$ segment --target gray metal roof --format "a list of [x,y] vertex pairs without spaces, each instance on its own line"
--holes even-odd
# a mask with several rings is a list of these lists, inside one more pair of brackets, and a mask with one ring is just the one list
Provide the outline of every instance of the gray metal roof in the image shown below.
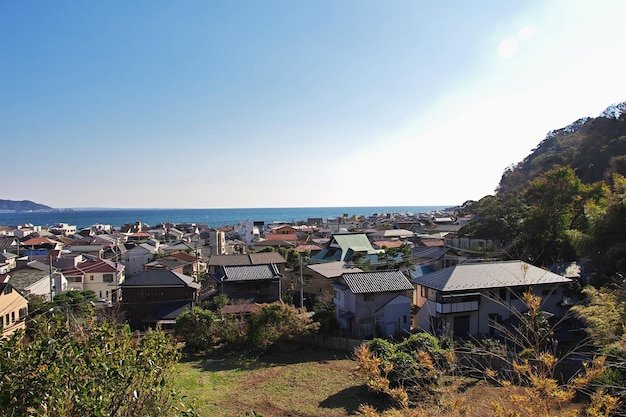
[[522,261],[512,261],[460,264],[418,277],[414,278],[412,282],[440,291],[449,291],[472,290],[508,287],[529,286],[543,284],[555,284],[571,282],[571,280],[549,271],[537,267]]
[[144,287],[148,286],[153,287],[175,287],[186,286],[192,288],[200,288],[200,283],[194,282],[192,277],[169,270],[145,270],[132,277],[126,279],[121,285],[123,287]]
[[210,258],[208,264],[212,266],[224,266],[243,265],[266,264],[272,263],[275,264],[283,264],[287,261],[277,252],[255,252],[257,253],[245,254],[223,255],[214,254]]
[[414,287],[403,273],[397,270],[390,271],[383,271],[361,272],[346,273],[342,274],[342,278],[349,287],[351,292],[355,294],[360,293],[370,293],[389,292],[414,290]]
[[260,265],[251,265],[229,266],[223,266],[223,274],[222,281],[232,282],[239,281],[248,281],[271,280],[280,278],[281,276],[278,272],[274,264],[264,264]]

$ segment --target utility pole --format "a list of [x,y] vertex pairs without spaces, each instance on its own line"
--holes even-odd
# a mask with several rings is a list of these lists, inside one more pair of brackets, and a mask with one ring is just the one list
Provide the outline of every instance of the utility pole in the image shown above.
[[50,277],[49,281],[50,285],[50,302],[52,302],[54,297],[54,279],[52,269],[52,258],[51,251],[48,252],[49,264],[49,273]]
[[302,310],[303,306],[303,286],[304,288],[303,279],[303,272],[302,259],[302,255],[300,255],[300,307]]

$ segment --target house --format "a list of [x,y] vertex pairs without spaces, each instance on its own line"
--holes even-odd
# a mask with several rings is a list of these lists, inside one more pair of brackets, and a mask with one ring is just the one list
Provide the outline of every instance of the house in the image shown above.
[[0,238],[0,252],[5,253],[10,253],[19,254],[20,246],[20,242],[18,238],[14,236],[5,236],[1,235]]
[[414,327],[436,334],[451,333],[458,337],[486,335],[498,335],[497,324],[514,319],[514,311],[523,312],[526,308],[520,297],[527,290],[542,298],[542,310],[561,317],[564,313],[564,308],[560,304],[563,299],[563,285],[569,283],[570,279],[518,260],[508,261],[458,264],[411,280],[415,285],[414,302],[418,309],[414,319]]
[[144,270],[144,265],[154,260],[158,252],[158,247],[155,246],[148,243],[142,243],[129,249],[121,255],[122,263],[125,267],[126,275],[129,277],[137,274]]
[[16,267],[17,255],[13,253],[9,252],[4,252],[0,251],[0,274],[5,274]]
[[374,249],[365,233],[338,233],[332,235],[330,239],[326,244],[324,249],[310,258],[309,263],[322,263],[338,261],[349,261],[357,253],[364,255],[364,260],[369,260],[374,264],[378,262],[378,254],[385,251]]
[[258,264],[252,265],[223,266],[218,274],[212,276],[220,293],[226,295],[232,300],[250,300],[257,303],[269,303],[281,300],[281,280],[282,276],[274,264]]
[[37,260],[25,262],[20,261],[15,269],[9,272],[6,280],[11,284],[13,288],[19,291],[25,296],[34,295],[40,296],[46,301],[51,301],[54,296],[68,289],[68,283],[65,277],[55,268],[50,265]]
[[176,272],[194,277],[202,276],[206,271],[206,263],[198,257],[184,252],[177,251],[170,254],[170,255],[163,257],[157,259],[144,265],[144,270],[149,270],[168,269]]
[[144,329],[160,325],[164,328],[171,328],[175,323],[176,318],[185,311],[192,308],[196,304],[200,288],[200,284],[194,281],[192,277],[169,270],[145,270],[124,281],[121,285],[123,300],[122,306],[132,330]]
[[0,283],[0,337],[8,337],[17,330],[25,328],[25,319],[28,313],[28,301],[20,292],[13,288],[10,283]]
[[98,299],[110,301],[120,301],[119,292],[120,285],[125,281],[125,268],[123,264],[119,264],[105,259],[91,258],[71,268],[62,271],[68,282],[69,288],[73,290],[84,291],[93,291]]
[[[333,295],[333,284],[342,274],[350,272],[363,272],[362,270],[342,261],[319,264],[314,264],[304,265],[302,269],[302,292],[305,299],[314,299],[314,301],[319,301],[320,297]],[[292,282],[290,286],[295,291],[300,290],[300,282]],[[299,280],[299,278],[295,273],[291,276]]]
[[387,337],[397,333],[410,331],[411,321],[411,311],[413,286],[403,273],[398,270],[362,272],[345,273],[333,284],[334,290],[333,301],[336,307],[336,316],[339,324],[350,336],[360,338]]
[[21,242],[21,246],[25,249],[38,250],[59,250],[62,248],[62,244],[58,240],[54,240],[46,237],[32,237]]
[[212,255],[209,260],[208,265],[208,272],[213,275],[219,272],[221,267],[226,266],[249,265],[273,264],[278,268],[278,272],[282,275],[285,274],[287,260],[277,252],[272,251],[270,252],[260,252],[245,254],[219,255]]

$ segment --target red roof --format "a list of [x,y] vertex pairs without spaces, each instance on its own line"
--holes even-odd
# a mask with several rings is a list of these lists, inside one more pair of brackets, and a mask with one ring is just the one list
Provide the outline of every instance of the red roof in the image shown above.
[[399,240],[393,240],[395,241],[388,240],[384,240],[386,241],[374,241],[373,243],[380,248],[398,248],[402,246],[403,242]]
[[115,273],[116,267],[114,263],[110,261],[101,259],[91,259],[81,263],[75,267],[63,271],[63,275],[83,275],[87,273],[101,273],[110,272]]
[[59,242],[45,237],[39,237],[35,238],[32,238],[27,240],[23,242],[21,242],[21,245],[26,246],[44,245],[47,244],[55,244],[53,245],[59,244]]
[[300,245],[295,248],[296,251],[299,252],[312,251],[310,252],[316,251],[320,251],[323,249],[322,247],[317,245],[310,244],[308,245]]
[[292,233],[288,234],[268,234],[265,236],[266,240],[273,241],[277,241],[281,240],[286,241],[297,241],[298,239],[297,235],[295,233]]

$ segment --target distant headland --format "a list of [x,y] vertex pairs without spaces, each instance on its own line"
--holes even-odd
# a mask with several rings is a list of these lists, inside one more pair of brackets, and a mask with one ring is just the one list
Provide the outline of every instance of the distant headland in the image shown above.
[[29,200],[16,201],[12,200],[8,200],[0,199],[0,212],[21,212],[44,211],[54,211],[55,209],[49,206],[33,202]]

